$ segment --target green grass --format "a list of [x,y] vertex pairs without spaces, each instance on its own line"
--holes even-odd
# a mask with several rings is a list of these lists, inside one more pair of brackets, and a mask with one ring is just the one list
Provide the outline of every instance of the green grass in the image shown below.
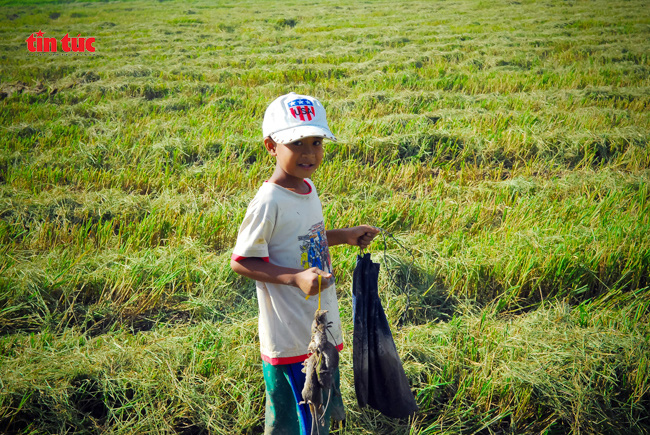
[[[0,433],[259,433],[263,427],[264,391],[256,334],[255,285],[231,272],[228,259],[248,202],[274,166],[261,144],[261,119],[268,103],[289,90],[317,96],[326,105],[330,126],[341,141],[327,144],[325,160],[314,177],[329,228],[369,223],[388,230],[413,252],[413,258],[392,240],[375,242],[370,250],[382,264],[380,285],[384,306],[421,411],[408,421],[393,421],[356,405],[352,378],[350,286],[357,250],[347,247],[332,248],[346,345],[341,362],[343,394],[349,422],[339,433],[547,433],[646,433],[650,432],[649,332],[650,296],[650,146],[650,16],[643,1],[485,1],[283,3],[271,1],[225,2],[2,2],[0,60]],[[66,34],[96,37],[95,55],[29,54],[24,39],[40,30],[59,39]]]

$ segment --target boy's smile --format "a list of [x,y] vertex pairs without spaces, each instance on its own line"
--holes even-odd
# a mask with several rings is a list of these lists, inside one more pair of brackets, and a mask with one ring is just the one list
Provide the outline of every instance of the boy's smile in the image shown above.
[[265,139],[265,145],[269,153],[276,158],[276,168],[272,176],[269,181],[289,189],[304,193],[305,187],[303,180],[306,178],[310,178],[322,162],[324,152],[323,147],[323,139],[319,137],[305,137],[300,140],[286,144],[279,144],[268,138]]

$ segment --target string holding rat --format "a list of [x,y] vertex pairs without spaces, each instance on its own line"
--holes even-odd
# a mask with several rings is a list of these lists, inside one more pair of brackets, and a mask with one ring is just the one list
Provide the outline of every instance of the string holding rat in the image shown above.
[[[332,323],[327,321],[327,310],[321,310],[320,305],[321,277],[319,275],[319,301],[318,308],[315,313],[311,328],[312,336],[308,349],[311,354],[305,362],[303,370],[306,374],[306,381],[302,391],[303,403],[309,405],[312,418],[311,435],[319,435],[318,425],[323,423],[324,416],[330,401],[332,392],[335,388],[334,381],[334,375],[339,363],[338,349],[327,339],[327,333]],[[323,393],[327,394],[327,400],[323,406]]]

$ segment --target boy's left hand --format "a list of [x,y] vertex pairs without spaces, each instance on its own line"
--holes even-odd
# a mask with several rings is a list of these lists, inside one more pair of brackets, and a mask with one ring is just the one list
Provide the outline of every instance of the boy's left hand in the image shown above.
[[366,248],[376,236],[380,230],[374,227],[367,225],[360,225],[360,226],[349,228],[347,228],[345,233],[346,239],[346,243],[353,246],[358,246],[362,249]]

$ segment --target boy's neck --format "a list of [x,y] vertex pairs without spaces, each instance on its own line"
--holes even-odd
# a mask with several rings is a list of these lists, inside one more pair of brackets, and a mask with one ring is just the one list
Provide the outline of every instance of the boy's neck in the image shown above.
[[272,175],[267,181],[271,183],[276,184],[288,190],[293,191],[297,193],[304,194],[309,193],[311,189],[305,179],[297,177],[287,174],[284,171],[276,169]]

